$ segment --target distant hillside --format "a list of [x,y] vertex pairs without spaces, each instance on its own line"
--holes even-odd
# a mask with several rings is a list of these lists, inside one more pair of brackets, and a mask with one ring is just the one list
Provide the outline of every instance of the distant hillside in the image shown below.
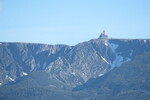
[[88,82],[80,86],[75,88],[74,90],[82,90],[95,91],[95,95],[90,99],[93,100],[149,100],[150,98],[150,59],[150,52],[148,52],[136,57],[134,60],[124,64],[121,66],[117,68],[104,75],[104,76],[89,80]]
[[148,52],[138,56],[131,61],[125,63],[119,67],[117,67],[110,71],[104,75],[90,80],[84,84],[73,89],[73,91],[72,92],[72,88],[63,83],[61,83],[57,80],[53,79],[51,79],[49,73],[45,71],[36,71],[27,76],[22,78],[15,83],[4,85],[0,87],[0,100],[149,100],[150,98],[150,59],[150,52]]

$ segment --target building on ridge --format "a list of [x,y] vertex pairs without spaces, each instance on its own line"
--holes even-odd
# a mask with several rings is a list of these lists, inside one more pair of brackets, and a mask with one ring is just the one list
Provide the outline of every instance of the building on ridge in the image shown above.
[[105,30],[102,30],[104,31],[100,34],[99,39],[107,39],[109,37],[107,36],[109,35],[105,34]]

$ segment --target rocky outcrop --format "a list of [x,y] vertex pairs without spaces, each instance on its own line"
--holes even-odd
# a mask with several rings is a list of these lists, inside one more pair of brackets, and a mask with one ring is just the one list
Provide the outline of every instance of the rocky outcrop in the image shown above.
[[50,73],[50,77],[58,80],[66,84],[74,87],[82,84],[91,78],[95,78],[99,76],[101,76],[110,70],[117,66],[119,66],[123,63],[129,61],[133,59],[138,55],[143,53],[146,51],[150,51],[150,40],[139,39],[135,40],[121,39],[94,39],[87,42],[85,42],[78,44],[74,46],[60,45],[35,44],[29,43],[0,43],[0,85],[10,82],[27,75],[33,72],[33,71],[44,70]]

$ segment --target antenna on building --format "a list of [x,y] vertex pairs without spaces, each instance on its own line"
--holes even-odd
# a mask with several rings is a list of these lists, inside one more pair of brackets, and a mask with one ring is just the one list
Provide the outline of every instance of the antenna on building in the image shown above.
[[105,30],[103,30],[103,34],[105,34]]

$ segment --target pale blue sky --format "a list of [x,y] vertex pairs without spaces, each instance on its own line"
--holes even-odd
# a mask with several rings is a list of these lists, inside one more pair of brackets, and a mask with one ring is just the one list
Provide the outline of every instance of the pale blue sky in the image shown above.
[[0,41],[5,42],[31,42],[36,43],[59,44],[63,44],[74,45],[80,42],[87,41],[91,39],[98,38],[104,28],[109,37],[116,38],[150,38],[150,0],[0,0]]

